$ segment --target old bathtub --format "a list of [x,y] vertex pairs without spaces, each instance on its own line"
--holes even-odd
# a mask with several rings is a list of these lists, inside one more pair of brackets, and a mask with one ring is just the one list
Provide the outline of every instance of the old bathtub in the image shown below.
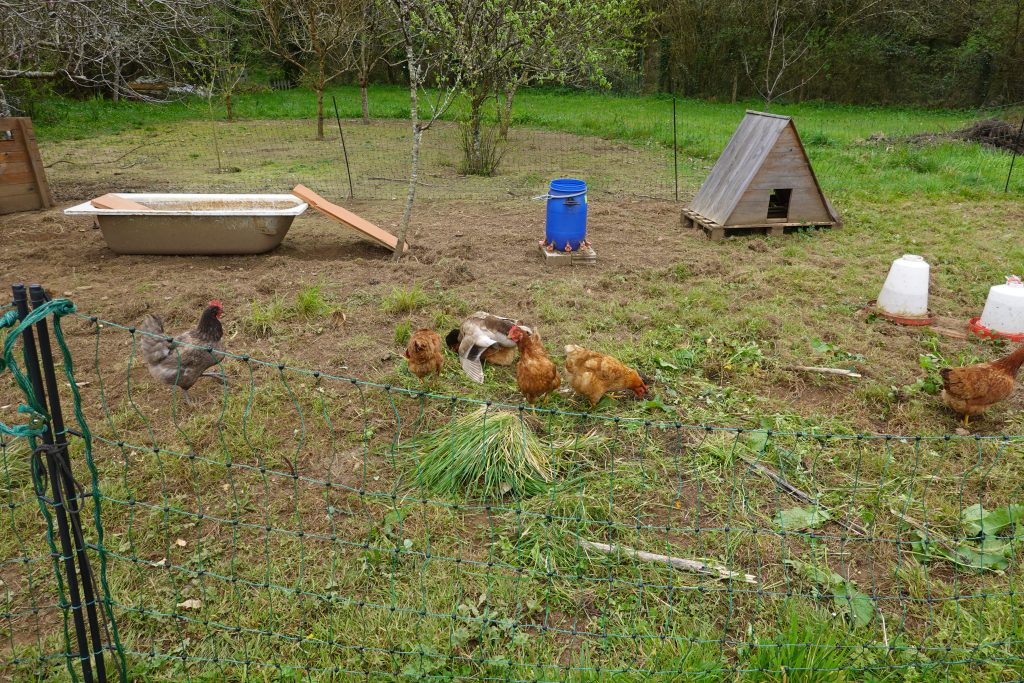
[[65,210],[64,214],[94,216],[104,238],[111,250],[119,254],[251,254],[269,252],[281,243],[296,216],[302,214],[308,205],[290,194],[192,194],[118,193],[111,196],[140,206],[136,208],[99,208],[89,201]]

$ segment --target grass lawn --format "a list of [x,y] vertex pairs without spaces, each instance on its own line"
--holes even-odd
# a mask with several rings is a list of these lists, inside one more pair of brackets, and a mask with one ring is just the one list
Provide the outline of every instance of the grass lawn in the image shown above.
[[[906,252],[923,254],[932,266],[932,310],[961,322],[979,313],[989,286],[1024,268],[1024,177],[1002,193],[1009,156],[968,143],[917,145],[866,138],[958,129],[973,117],[964,113],[808,105],[779,108],[794,115],[820,181],[846,222],[841,230],[711,242],[678,226],[679,204],[600,194],[591,205],[590,228],[600,257],[597,268],[546,269],[533,252],[544,208],[519,199],[425,202],[416,208],[413,257],[400,264],[313,214],[299,220],[279,251],[261,257],[115,257],[87,224],[54,211],[10,217],[0,270],[69,295],[82,311],[130,327],[149,311],[161,312],[174,332],[188,328],[209,297],[224,300],[227,346],[235,356],[222,362],[230,382],[196,385],[196,406],[185,406],[140,368],[136,340],[129,330],[76,317],[65,322],[95,447],[110,596],[132,680],[321,681],[373,680],[638,681],[1014,680],[1024,676],[1017,515],[1024,465],[1024,426],[1020,393],[992,410],[964,437],[936,396],[939,366],[996,358],[1008,345],[897,327],[857,312],[877,294],[891,260]],[[650,400],[607,398],[594,409],[567,391],[551,395],[542,412],[519,411],[514,371],[489,367],[484,386],[467,381],[451,355],[441,377],[424,385],[409,374],[400,355],[410,331],[425,326],[445,331],[481,307],[536,325],[559,366],[565,344],[583,344],[615,355],[654,378]],[[0,541],[0,631],[14,679],[65,680],[62,618],[24,444],[9,440],[0,449],[0,503],[7,504]],[[187,136],[204,111],[194,102],[161,105],[50,102],[36,124],[45,158],[82,160],[52,167],[62,182],[88,184],[90,150],[109,156],[156,133],[178,141],[181,157],[208,154],[208,141]],[[529,130],[605,138],[661,160],[671,140],[671,100],[527,91],[517,102],[517,124]],[[747,106],[681,101],[684,194],[691,197]],[[487,481],[489,496],[444,468],[445,445],[472,442],[464,431],[491,414],[505,435],[499,453],[515,459],[516,481]],[[240,121],[221,130],[309,126],[310,94],[287,92],[239,98]],[[726,579],[600,549],[595,542],[704,562],[740,574]],[[365,198],[348,205],[387,228],[401,215],[399,202]],[[353,139],[397,152],[398,122],[353,129]],[[370,94],[375,117],[402,117],[405,92],[379,87]],[[0,421],[20,424],[15,389],[0,385]],[[853,368],[862,379],[802,373],[794,365]],[[337,88],[343,117],[358,116],[357,91]],[[765,467],[812,496],[810,503],[780,489]],[[78,480],[91,482],[79,441],[73,440]],[[644,174],[617,168],[608,182],[643,182]],[[592,150],[587,169],[600,170],[602,148],[583,136]]]

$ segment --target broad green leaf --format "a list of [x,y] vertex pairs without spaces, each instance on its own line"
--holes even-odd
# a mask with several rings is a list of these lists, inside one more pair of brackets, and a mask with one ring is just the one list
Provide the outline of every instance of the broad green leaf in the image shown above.
[[679,370],[678,366],[660,357],[655,360],[658,366],[664,369]]
[[664,402],[659,399],[652,399],[644,402],[643,406],[646,410],[651,411],[658,410],[666,412],[672,412],[670,407],[665,404]]
[[834,590],[834,600],[838,608],[849,616],[852,624],[856,627],[866,626],[872,621],[875,611],[875,605],[869,596],[859,591],[848,581],[844,581]]
[[962,522],[967,532],[971,535],[995,535],[1011,524],[1024,520],[1024,505],[1013,504],[987,512],[979,503],[964,509],[961,515]]
[[758,454],[762,453],[766,450],[768,442],[768,436],[767,431],[756,431],[747,435],[747,445],[753,452]]
[[830,515],[823,509],[810,507],[808,508],[793,508],[780,511],[776,516],[776,523],[782,530],[791,530],[796,531],[816,528],[820,526],[830,519]]
[[958,564],[978,570],[1004,570],[1008,568],[1009,562],[1005,554],[1005,547],[991,548],[978,550],[967,543],[962,543],[957,546],[956,553],[959,557]]

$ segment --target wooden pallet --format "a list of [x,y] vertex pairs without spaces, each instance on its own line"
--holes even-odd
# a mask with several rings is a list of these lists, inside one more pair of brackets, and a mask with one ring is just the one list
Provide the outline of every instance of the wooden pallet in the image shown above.
[[809,228],[831,228],[840,227],[838,223],[828,221],[813,223],[800,222],[784,223],[771,223],[748,225],[736,225],[724,226],[688,208],[684,208],[681,213],[681,223],[684,228],[701,228],[711,240],[718,241],[727,236],[746,234],[758,234],[772,236],[782,236],[787,233]]
[[549,264],[566,266],[575,265],[596,265],[597,255],[593,248],[589,246],[585,247],[573,252],[548,251],[543,245],[537,245],[544,258],[545,263]]

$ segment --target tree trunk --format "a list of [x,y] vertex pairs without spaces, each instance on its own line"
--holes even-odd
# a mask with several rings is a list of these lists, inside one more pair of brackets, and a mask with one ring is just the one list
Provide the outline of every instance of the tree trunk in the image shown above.
[[392,260],[397,262],[402,256],[411,219],[411,215],[414,203],[418,178],[419,156],[422,136],[422,132],[417,125],[414,130],[413,139],[409,185],[406,202],[400,226],[398,241]]
[[512,113],[513,101],[520,83],[517,82],[512,84],[504,93],[504,101],[502,109],[499,115],[499,130],[501,141],[507,141],[508,133],[510,126]]
[[485,171],[482,156],[482,108],[487,94],[475,93],[471,98],[470,105],[470,144],[466,150],[467,157],[466,162],[467,171],[472,174],[481,174]]
[[233,102],[232,93],[229,89],[225,94],[225,99],[226,115],[227,121],[231,122],[234,120],[233,115]]
[[368,79],[366,73],[361,73],[359,80],[360,91],[363,123],[368,125],[370,123],[370,119],[368,105]]
[[731,102],[734,104],[737,102],[738,80],[738,71],[734,71],[732,86]]
[[409,76],[410,102],[410,117],[412,125],[413,137],[411,156],[410,176],[406,202],[399,228],[398,241],[391,260],[397,261],[403,256],[417,187],[420,146],[422,135],[418,118],[418,100],[419,70],[412,42],[407,39],[406,44],[406,53]]
[[121,75],[122,70],[121,65],[121,58],[120,51],[119,49],[115,51],[114,60],[114,68],[112,94],[112,101],[116,103],[120,101]]
[[371,68],[368,59],[366,41],[365,39],[360,41],[360,47],[358,67],[358,73],[362,112],[363,124],[368,125],[370,121],[368,105],[368,82]]
[[324,140],[324,107],[323,98],[324,92],[323,87],[319,87],[316,89],[317,109],[317,140]]

